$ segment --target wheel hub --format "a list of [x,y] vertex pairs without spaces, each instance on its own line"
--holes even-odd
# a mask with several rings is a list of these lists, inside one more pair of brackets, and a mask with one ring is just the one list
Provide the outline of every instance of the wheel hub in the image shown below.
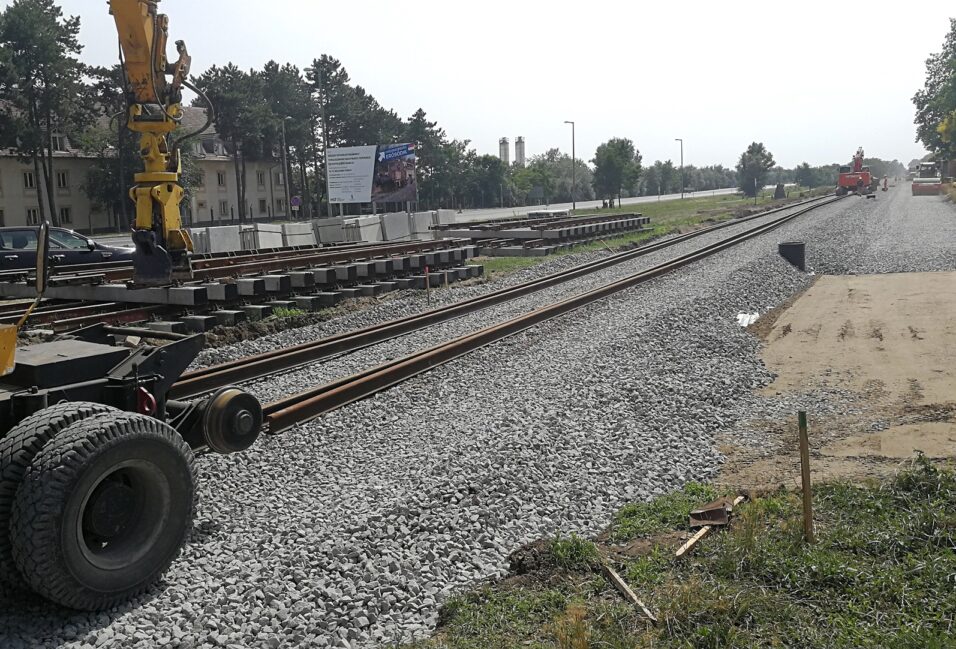
[[137,495],[135,490],[128,480],[120,476],[111,476],[97,487],[88,502],[84,514],[84,527],[95,536],[105,542],[123,534],[130,524],[136,512]]

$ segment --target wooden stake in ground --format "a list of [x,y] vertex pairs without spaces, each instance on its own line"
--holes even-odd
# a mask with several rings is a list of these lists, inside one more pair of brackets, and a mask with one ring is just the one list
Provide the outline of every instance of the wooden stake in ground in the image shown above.
[[616,571],[613,570],[607,563],[602,561],[602,568],[605,575],[614,587],[627,599],[641,610],[652,623],[656,624],[658,620],[632,590]]
[[430,277],[429,268],[426,264],[424,267],[426,288],[426,295],[427,303],[430,307],[431,302],[430,283]]
[[814,544],[814,533],[812,515],[812,497],[809,458],[809,447],[807,423],[807,415],[805,411],[798,411],[798,420],[800,455],[802,480],[804,532],[806,542]]

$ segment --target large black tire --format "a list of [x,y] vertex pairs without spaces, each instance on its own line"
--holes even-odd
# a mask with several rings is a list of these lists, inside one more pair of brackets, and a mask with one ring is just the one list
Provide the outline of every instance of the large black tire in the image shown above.
[[31,464],[18,491],[12,513],[11,536],[17,568],[30,586],[39,594],[60,605],[83,610],[105,610],[143,592],[160,577],[178,555],[192,527],[197,477],[192,451],[175,430],[164,423],[146,416],[123,412],[101,414],[74,424],[42,449]]
[[51,440],[64,430],[79,421],[101,413],[117,411],[113,408],[102,404],[82,402],[67,402],[43,409],[24,419],[0,440],[0,584],[11,589],[21,589],[26,586],[17,569],[13,558],[10,537],[10,524],[11,512],[16,493],[29,466],[39,451]]

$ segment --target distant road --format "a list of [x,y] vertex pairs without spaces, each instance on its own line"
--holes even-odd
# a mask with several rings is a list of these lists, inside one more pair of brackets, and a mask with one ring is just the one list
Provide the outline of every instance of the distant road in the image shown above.
[[[456,221],[461,222],[467,222],[491,219],[498,219],[524,215],[531,211],[572,209],[572,203],[558,203],[547,205],[526,206],[511,208],[468,209],[456,214]],[[635,205],[660,201],[679,200],[681,194],[667,194],[669,195],[623,198],[621,202],[622,206]],[[109,245],[131,246],[130,235],[102,235],[95,237],[96,240]],[[728,188],[684,194],[687,197],[701,197],[732,194],[739,190],[735,188]],[[601,200],[579,201],[576,209],[593,209],[600,208],[602,203]]]
[[[459,221],[471,221],[504,218],[516,215],[524,215],[531,211],[572,209],[572,203],[558,203],[548,205],[526,206],[511,208],[497,208],[465,210],[457,215]],[[621,206],[680,199],[680,193],[657,196],[648,196],[625,198],[621,200]],[[735,188],[723,189],[684,194],[688,197],[700,197],[732,194],[739,190]],[[577,209],[595,209],[601,207],[603,201],[597,200],[591,201],[577,201]]]

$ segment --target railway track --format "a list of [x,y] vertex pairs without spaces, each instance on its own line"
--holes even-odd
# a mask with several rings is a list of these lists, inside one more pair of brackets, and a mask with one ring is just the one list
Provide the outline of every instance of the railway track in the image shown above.
[[802,215],[840,199],[826,197],[723,223],[621,253],[528,282],[420,314],[282,349],[186,373],[171,389],[170,397],[177,400],[194,397],[225,386],[259,379],[376,344],[568,281],[573,279],[725,228],[783,212],[792,212],[625,278],[501,323],[351,376],[300,393],[266,405],[264,409],[266,432],[277,433],[346,404],[366,397],[418,374],[534,325],[559,316],[625,289],[649,280],[768,232]]

